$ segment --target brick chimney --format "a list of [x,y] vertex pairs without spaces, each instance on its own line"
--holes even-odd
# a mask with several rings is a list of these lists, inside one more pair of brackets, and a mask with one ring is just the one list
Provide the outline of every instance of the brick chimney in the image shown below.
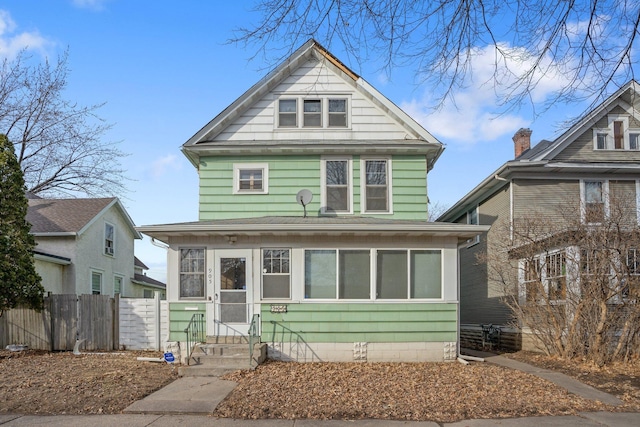
[[513,137],[514,144],[515,158],[518,158],[521,154],[530,149],[530,137],[533,131],[528,128],[522,128],[517,131]]

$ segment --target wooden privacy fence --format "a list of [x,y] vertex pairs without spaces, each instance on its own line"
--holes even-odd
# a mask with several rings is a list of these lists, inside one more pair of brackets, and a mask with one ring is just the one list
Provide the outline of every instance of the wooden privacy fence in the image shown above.
[[2,348],[11,344],[22,344],[34,349],[55,351],[62,350],[73,350],[76,343],[76,339],[80,340],[80,350],[111,350],[118,349],[119,339],[119,329],[118,296],[114,299],[107,295],[50,295],[44,299],[44,309],[41,313],[28,309],[19,308],[6,311],[0,319],[0,344]]

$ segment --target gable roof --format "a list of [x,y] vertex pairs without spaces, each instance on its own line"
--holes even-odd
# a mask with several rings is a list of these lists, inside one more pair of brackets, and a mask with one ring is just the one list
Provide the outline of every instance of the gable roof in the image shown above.
[[117,198],[89,198],[67,199],[53,199],[37,198],[28,200],[29,204],[26,220],[32,225],[31,232],[34,236],[79,236],[106,211],[115,205],[120,211],[123,217],[137,240],[142,238],[137,231],[133,222],[126,211]]
[[523,153],[515,159],[506,162],[486,178],[439,217],[436,221],[454,221],[466,212],[476,206],[508,183],[510,175],[516,171],[530,171],[550,173],[569,168],[574,172],[598,169],[599,172],[610,172],[614,170],[637,173],[640,171],[640,165],[631,164],[589,163],[578,163],[572,164],[560,162],[554,162],[555,157],[587,130],[595,125],[597,121],[617,106],[621,106],[632,115],[640,116],[640,86],[635,80],[631,80],[609,97],[601,104],[586,114],[560,136],[553,141],[543,140]]
[[[310,39],[279,65],[249,89],[208,123],[187,141],[182,147],[183,152],[195,167],[198,167],[200,153],[211,153],[211,148],[224,149],[226,154],[230,154],[241,151],[236,141],[221,143],[215,141],[215,137],[238,118],[254,104],[266,95],[295,70],[313,57],[332,70],[341,77],[351,86],[380,108],[406,131],[408,136],[404,142],[408,144],[412,142],[420,142],[423,148],[427,148],[432,159],[429,163],[429,169],[444,150],[444,146],[432,135],[413,119],[349,68],[322,46],[315,39]],[[294,150],[308,149],[308,144],[297,144],[290,141],[279,141],[279,147],[284,145]],[[252,153],[257,154],[255,150],[273,148],[261,141],[251,143],[253,148]],[[322,143],[328,146],[333,144],[344,145],[345,141],[335,141],[323,140]],[[369,142],[369,148],[376,142]]]

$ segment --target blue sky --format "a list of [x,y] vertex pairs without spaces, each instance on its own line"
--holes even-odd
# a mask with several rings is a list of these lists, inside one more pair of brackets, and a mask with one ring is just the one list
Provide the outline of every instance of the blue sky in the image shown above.
[[[249,59],[255,52],[225,44],[235,28],[255,22],[260,17],[250,11],[252,1],[227,1],[33,0],[4,0],[0,5],[0,57],[10,57],[26,46],[34,56],[54,58],[68,48],[70,69],[66,98],[85,105],[107,102],[98,114],[113,126],[104,141],[121,141],[120,150],[131,154],[122,161],[130,179],[128,200],[123,201],[135,224],[144,225],[197,220],[198,194],[197,173],[178,149],[184,142],[264,75],[274,64]],[[450,102],[434,113],[429,88],[417,85],[409,70],[394,70],[389,78],[372,64],[349,64],[348,55],[337,46],[325,46],[390,99],[406,111],[447,146],[428,179],[430,201],[450,206],[500,165],[513,157],[512,135],[521,127],[531,127],[533,142],[557,136],[557,123],[579,113],[585,107],[557,105],[535,121],[528,108],[498,116],[497,98],[492,87],[480,84],[491,69],[492,52],[480,45],[474,65],[474,77],[464,90],[457,92],[455,106]],[[136,245],[136,254],[151,268],[150,275],[164,281],[165,252],[151,245],[147,237]],[[561,76],[547,76],[533,96],[543,102],[551,90],[563,82]]]

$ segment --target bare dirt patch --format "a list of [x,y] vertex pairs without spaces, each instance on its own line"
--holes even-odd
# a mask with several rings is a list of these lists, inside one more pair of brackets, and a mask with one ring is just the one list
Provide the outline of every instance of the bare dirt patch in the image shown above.
[[0,358],[0,413],[45,414],[101,414],[118,413],[131,404],[174,380],[178,375],[165,363],[154,363],[137,361],[137,356],[161,357],[161,353],[138,352],[130,352],[101,355],[93,354],[75,356],[70,353],[51,353],[39,351],[12,352],[1,350]]
[[236,381],[240,384],[216,409],[215,416],[248,419],[269,418],[292,419],[366,419],[424,420],[447,422],[473,418],[504,418],[509,417],[574,414],[580,411],[612,410],[608,406],[573,395],[549,382],[531,375],[488,364],[478,363],[465,366],[458,363],[294,363],[270,362],[251,372],[244,371],[230,374],[223,378]]

